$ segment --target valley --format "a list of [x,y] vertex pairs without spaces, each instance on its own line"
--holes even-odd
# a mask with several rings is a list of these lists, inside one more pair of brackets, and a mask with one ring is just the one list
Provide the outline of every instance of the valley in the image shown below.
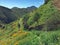
[[1,6],[0,7],[0,45],[60,45],[60,14],[59,5],[60,3],[58,3],[59,0],[58,1],[52,0],[45,0],[45,3],[38,8],[34,6],[29,7],[25,8],[22,8],[14,7],[11,9]]

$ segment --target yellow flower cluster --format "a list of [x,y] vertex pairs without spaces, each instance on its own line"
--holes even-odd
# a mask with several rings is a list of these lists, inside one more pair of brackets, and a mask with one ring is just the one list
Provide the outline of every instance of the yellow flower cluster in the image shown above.
[[19,42],[17,40],[14,45],[18,45]]
[[15,33],[11,36],[15,37],[19,34]]
[[2,41],[0,41],[0,45],[6,45],[6,43]]

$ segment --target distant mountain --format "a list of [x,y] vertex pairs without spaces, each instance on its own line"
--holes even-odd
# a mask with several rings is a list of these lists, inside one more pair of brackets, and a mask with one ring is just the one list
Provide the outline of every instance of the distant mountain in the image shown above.
[[0,7],[0,22],[5,23],[9,23],[23,16],[23,15],[27,15],[26,14],[31,12],[37,8],[33,6],[31,7],[25,8],[21,8],[15,7],[11,9],[1,6]]
[[17,19],[17,17],[13,14],[11,9],[1,6],[0,7],[0,21],[2,21],[4,23],[8,23]]
[[14,14],[18,16],[18,18],[19,18],[31,12],[32,12],[32,11],[37,9],[37,7],[33,6],[25,8],[23,8],[13,7],[12,10]]

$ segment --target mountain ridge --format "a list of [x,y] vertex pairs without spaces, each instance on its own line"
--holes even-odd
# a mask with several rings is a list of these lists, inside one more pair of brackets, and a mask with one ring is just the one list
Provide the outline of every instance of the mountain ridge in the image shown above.
[[[0,6],[0,19],[2,22],[3,23],[9,23],[13,21],[18,19],[19,16],[19,19],[21,15],[22,16],[25,14],[29,13],[37,8],[35,7],[31,8],[33,7],[25,8],[23,8],[19,9],[21,8],[10,9],[6,7],[2,6]],[[29,10],[30,10],[30,11],[29,12]]]

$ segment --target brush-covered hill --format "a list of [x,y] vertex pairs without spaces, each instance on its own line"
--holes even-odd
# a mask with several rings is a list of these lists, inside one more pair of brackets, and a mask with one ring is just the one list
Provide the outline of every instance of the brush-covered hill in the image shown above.
[[23,8],[13,7],[12,10],[15,15],[17,15],[18,18],[22,17],[27,14],[31,12],[32,12],[32,11],[37,9],[37,7],[33,6],[25,8]]
[[[21,20],[18,20],[6,25],[7,26],[3,29],[0,28],[0,45],[60,45],[60,10],[52,3],[55,1],[50,0],[48,1],[43,5],[36,10],[32,12],[27,15],[25,15],[21,18],[19,19]],[[40,30],[47,30],[49,31],[47,33],[47,31],[40,31]],[[20,22],[20,27],[18,27],[18,23]],[[31,31],[26,31],[28,30],[33,30]],[[50,31],[49,30],[51,30],[53,31]],[[39,30],[38,32],[37,30],[38,30]]]
[[[32,12],[28,15],[23,18],[24,23],[24,27],[27,29],[31,29],[30,30],[32,29],[43,30],[55,30],[60,28],[60,11],[57,7],[59,6],[57,5],[56,7],[54,3],[58,3],[59,2],[55,2],[55,0],[47,0],[49,1],[45,0],[47,1],[43,4],[45,5],[43,5],[33,12]],[[58,1],[59,1],[60,0],[58,0]],[[59,3],[59,4],[60,4],[60,3]]]
[[15,8],[10,9],[6,7],[0,6],[0,22],[5,23],[9,23],[16,20],[24,15],[26,15],[26,14],[31,12],[32,11],[36,9],[36,7],[34,6],[26,8],[19,8],[13,7]]
[[3,23],[8,23],[17,19],[17,17],[13,14],[11,9],[1,6],[0,7],[0,21]]

